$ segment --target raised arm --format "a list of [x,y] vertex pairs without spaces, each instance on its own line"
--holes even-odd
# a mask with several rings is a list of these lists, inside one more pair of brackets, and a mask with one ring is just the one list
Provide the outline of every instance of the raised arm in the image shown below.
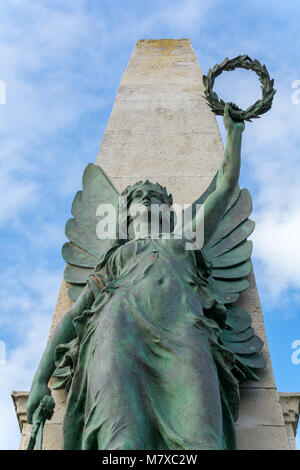
[[72,307],[62,319],[55,329],[44,352],[41,360],[33,380],[27,406],[27,418],[30,425],[32,421],[32,415],[42,399],[46,395],[51,395],[51,392],[48,386],[48,383],[55,369],[54,355],[56,347],[60,344],[67,343],[76,337],[76,331],[72,321],[75,316],[91,306],[93,299],[93,293],[88,283],[79,297]]
[[[207,198],[204,203],[204,210],[199,210],[192,223],[193,232],[195,232],[198,224],[204,224],[204,246],[212,236],[225,212],[239,179],[241,159],[241,147],[242,133],[245,127],[244,122],[239,122],[235,121],[230,117],[229,112],[230,104],[226,103],[224,113],[224,125],[227,131],[225,150],[224,155],[219,168],[216,186],[216,188]],[[198,204],[196,200],[194,204]]]

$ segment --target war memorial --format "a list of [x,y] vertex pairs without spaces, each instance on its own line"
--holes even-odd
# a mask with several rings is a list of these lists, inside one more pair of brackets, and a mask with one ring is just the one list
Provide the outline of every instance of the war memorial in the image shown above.
[[[264,65],[246,55],[225,60],[203,75],[189,39],[138,40],[122,78],[96,161],[88,165],[72,206],[72,218],[66,222],[67,243],[61,249],[66,266],[57,301],[47,346],[35,375],[30,392],[18,391],[12,393],[21,432],[20,449],[125,450],[294,450],[298,419],[300,394],[278,394],[273,374],[262,313],[251,262],[252,244],[248,239],[253,231],[251,189],[239,188],[240,167],[243,163],[242,136],[253,119],[270,110],[275,93],[274,83]],[[225,103],[213,92],[215,78],[238,67],[257,72],[262,88],[262,98],[244,112],[231,102]],[[215,115],[222,115],[227,134],[224,148]],[[102,233],[104,218],[110,235],[103,238]],[[161,210],[155,214],[150,208],[154,206]]]

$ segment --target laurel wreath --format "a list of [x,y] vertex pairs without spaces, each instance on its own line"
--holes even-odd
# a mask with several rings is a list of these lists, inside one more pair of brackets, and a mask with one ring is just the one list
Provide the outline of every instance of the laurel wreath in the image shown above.
[[262,91],[262,98],[257,101],[245,110],[243,110],[233,103],[231,103],[230,110],[230,114],[233,119],[238,121],[242,120],[249,121],[254,118],[259,118],[261,114],[263,114],[270,110],[274,96],[276,92],[273,86],[274,84],[274,79],[270,79],[268,71],[265,65],[263,65],[256,59],[252,59],[247,55],[240,55],[230,60],[227,57],[220,65],[216,64],[213,68],[209,70],[208,74],[203,76],[203,82],[205,89],[205,98],[208,104],[216,115],[223,115],[224,113],[225,102],[221,99],[219,100],[218,96],[213,90],[215,79],[224,71],[231,71],[237,68],[241,68],[254,71],[258,75]]

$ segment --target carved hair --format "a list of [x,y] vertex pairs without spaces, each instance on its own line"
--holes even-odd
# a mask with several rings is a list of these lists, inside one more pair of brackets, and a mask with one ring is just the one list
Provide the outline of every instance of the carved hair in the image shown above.
[[[137,190],[145,186],[152,187],[152,190],[158,192],[156,193],[162,194],[165,202],[170,208],[173,204],[173,199],[172,195],[167,192],[166,188],[162,186],[158,183],[154,184],[148,180],[144,181],[139,181],[129,186],[121,193],[119,198],[118,215],[117,229],[127,233],[130,221],[130,217],[128,214],[128,210],[131,203],[133,199],[133,193]],[[172,231],[174,227],[174,214],[171,210],[170,223],[170,230]],[[127,240],[124,238],[122,244]]]

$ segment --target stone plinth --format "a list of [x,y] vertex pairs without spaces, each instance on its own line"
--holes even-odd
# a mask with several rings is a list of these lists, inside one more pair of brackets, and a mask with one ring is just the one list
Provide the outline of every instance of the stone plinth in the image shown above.
[[283,393],[279,393],[280,402],[282,407],[284,419],[287,431],[289,446],[291,450],[296,450],[296,438],[295,440],[298,425],[300,409],[300,392],[296,393]]
[[13,391],[11,395],[13,400],[17,417],[21,433],[22,433],[24,425],[27,424],[27,420],[26,407],[29,394],[29,392],[27,391]]

